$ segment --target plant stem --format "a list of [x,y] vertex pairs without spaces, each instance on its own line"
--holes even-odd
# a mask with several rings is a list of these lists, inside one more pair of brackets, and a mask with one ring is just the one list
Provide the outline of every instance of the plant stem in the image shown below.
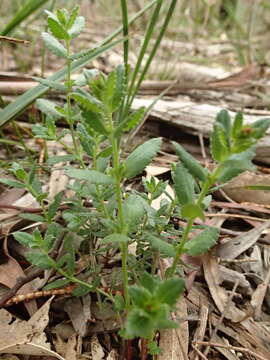
[[[182,254],[185,245],[188,240],[189,234],[191,230],[195,220],[194,218],[190,218],[188,221],[183,233],[181,241],[176,248],[176,253],[173,262],[172,266],[169,271],[168,276],[168,277],[172,277],[175,274],[177,265]],[[196,205],[201,206],[202,203],[211,186],[213,185],[216,180],[216,175],[219,170],[219,169],[218,165],[217,167],[209,177],[204,184],[198,198],[196,202]]]
[[176,249],[176,254],[174,258],[173,263],[168,274],[168,277],[172,277],[175,274],[177,265],[182,254],[184,246],[188,239],[188,237],[194,222],[194,219],[190,218],[192,219],[189,219],[187,224],[184,230],[183,235],[181,241],[178,245]]
[[75,153],[78,161],[79,161],[82,168],[86,168],[84,162],[82,158],[82,155],[78,147],[76,139],[76,136],[73,123],[72,116],[72,108],[71,104],[70,93],[72,92],[71,73],[71,69],[72,61],[73,60],[69,59],[70,53],[70,41],[66,41],[67,57],[67,94],[66,92],[67,98],[67,114],[66,119],[70,129],[73,144]]
[[[117,202],[118,208],[118,224],[120,233],[125,234],[125,228],[123,212],[122,194],[121,185],[121,181],[119,151],[118,143],[117,139],[112,135],[111,141],[113,153],[113,163],[115,182],[116,180],[115,187],[115,194]],[[127,266],[128,248],[128,243],[121,243],[120,246],[121,255],[122,263],[122,268],[123,286],[126,308],[128,308],[130,304],[130,299],[128,291],[128,270]]]

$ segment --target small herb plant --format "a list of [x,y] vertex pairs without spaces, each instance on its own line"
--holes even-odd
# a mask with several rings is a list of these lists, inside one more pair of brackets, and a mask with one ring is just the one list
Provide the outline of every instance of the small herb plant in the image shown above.
[[[125,182],[140,174],[158,153],[162,142],[161,138],[154,138],[140,145],[126,157],[123,152],[122,140],[124,135],[133,131],[143,120],[146,115],[147,109],[130,110],[139,83],[128,66],[127,59],[108,75],[96,70],[86,70],[75,80],[71,79],[71,63],[84,53],[74,56],[71,52],[70,43],[81,31],[84,25],[84,18],[78,15],[78,7],[69,14],[66,10],[57,10],[56,14],[47,11],[49,33],[43,33],[42,37],[47,48],[57,56],[66,59],[67,77],[64,83],[43,79],[36,79],[41,83],[54,89],[64,91],[66,95],[66,102],[62,107],[46,99],[38,99],[37,106],[45,115],[44,125],[35,125],[33,130],[37,138],[61,142],[67,151],[67,155],[47,158],[48,165],[58,162],[73,162],[73,166],[67,165],[64,172],[75,181],[69,186],[74,192],[73,198],[65,199],[63,193],[57,194],[52,202],[48,204],[47,195],[42,189],[42,183],[38,178],[35,165],[28,174],[20,164],[14,163],[10,169],[16,180],[1,179],[2,184],[27,189],[41,206],[41,214],[23,214],[26,219],[43,223],[42,231],[37,228],[31,234],[24,232],[14,232],[15,239],[30,249],[25,255],[29,262],[43,269],[55,269],[61,277],[47,285],[46,290],[72,283],[76,285],[73,294],[79,296],[91,292],[96,292],[113,302],[117,312],[123,315],[124,323],[120,333],[125,338],[141,337],[147,340],[149,351],[153,354],[160,352],[154,341],[156,331],[166,328],[173,328],[178,325],[171,320],[170,314],[185,288],[180,261],[183,254],[194,256],[203,254],[216,243],[219,233],[217,228],[203,225],[200,232],[193,236],[194,222],[197,217],[205,221],[204,213],[211,200],[211,192],[245,170],[254,170],[252,162],[257,141],[264,135],[270,123],[270,119],[262,119],[251,125],[244,125],[241,112],[233,120],[225,109],[218,113],[211,138],[211,152],[217,166],[211,171],[205,168],[178,143],[172,143],[181,162],[172,166],[172,174],[175,197],[162,201],[159,210],[153,207],[152,202],[166,191],[167,182],[150,179],[142,179],[144,191],[126,190]],[[104,262],[97,263],[96,259],[107,259],[117,255],[119,250],[121,257],[122,284],[115,290],[113,283],[105,290],[101,285]],[[80,255],[88,255],[89,262],[84,273],[77,275],[76,261]],[[158,272],[158,262],[161,257],[171,258],[171,265],[162,278]],[[63,239],[62,251],[56,260],[52,253],[56,242],[59,238]],[[176,229],[171,220],[172,216],[187,221],[184,229]],[[64,119],[69,127],[60,134],[57,130],[56,123],[59,118]],[[64,138],[68,133],[72,139],[72,149],[65,145]],[[80,246],[75,249],[74,238],[80,239]],[[140,72],[136,66],[135,73]],[[61,210],[61,217],[57,216]]]

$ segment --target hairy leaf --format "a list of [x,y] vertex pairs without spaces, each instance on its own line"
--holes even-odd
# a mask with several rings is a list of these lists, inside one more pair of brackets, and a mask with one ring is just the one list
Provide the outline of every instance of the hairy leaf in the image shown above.
[[223,161],[227,158],[229,154],[229,150],[228,146],[225,132],[223,128],[219,125],[214,125],[214,130],[212,134],[211,135],[210,141],[211,147],[211,153],[214,160],[219,161],[217,162]]
[[101,184],[99,185],[113,184],[115,180],[111,177],[101,172],[94,170],[87,170],[70,168],[66,170],[66,174],[71,177],[79,180],[83,180],[88,181],[93,184]]
[[75,21],[78,16],[79,10],[79,6],[75,6],[72,11],[69,18],[67,25],[67,29],[69,29],[73,26]]
[[114,234],[109,235],[102,239],[102,242],[105,243],[116,243],[114,242],[121,243],[128,243],[130,240],[131,239],[127,236],[123,234],[114,233]]
[[54,18],[50,17],[48,17],[48,26],[50,30],[54,37],[58,39],[69,40],[69,35],[65,30],[62,25],[59,24]]
[[59,279],[57,280],[56,280],[50,283],[43,287],[43,291],[44,289],[45,291],[54,289],[63,287],[69,284],[70,284],[70,280],[68,279]]
[[195,197],[194,186],[194,181],[192,177],[185,167],[184,166],[184,165],[178,163],[173,174],[174,185],[176,194],[179,202],[182,206],[186,204],[192,203]]
[[172,142],[174,146],[176,152],[183,164],[187,169],[190,173],[192,175],[202,181],[205,181],[208,173],[207,169],[203,168],[195,158],[190,154],[179,144],[175,142]]
[[195,204],[191,203],[190,203],[182,206],[181,210],[181,214],[184,218],[193,219],[199,218],[204,221],[205,221],[205,216],[201,207]]
[[50,269],[53,267],[54,263],[54,262],[49,256],[45,254],[32,251],[30,252],[31,251],[27,252],[25,256],[28,261],[33,264],[43,269]]
[[165,303],[171,306],[175,304],[178,299],[180,294],[185,290],[185,283],[183,279],[177,278],[172,278],[170,279],[164,280],[160,283],[155,292],[155,296],[161,304]]
[[126,168],[125,175],[126,178],[131,178],[135,176],[144,170],[145,168],[152,160],[156,155],[160,148],[161,144],[161,138],[154,138],[137,147],[128,157],[125,161],[124,163]]
[[56,109],[56,104],[49,100],[45,99],[39,99],[36,101],[36,105],[39,110],[49,116],[51,116],[55,118],[61,118],[62,116]]
[[151,247],[162,254],[168,257],[174,257],[175,255],[175,249],[173,245],[158,237],[148,233],[146,236],[147,241],[149,242]]
[[217,228],[211,227],[207,227],[206,229],[185,244],[184,248],[186,253],[191,256],[195,256],[200,255],[204,253],[210,249],[211,247],[215,245],[218,239],[219,234],[219,230]]
[[35,246],[35,242],[33,238],[33,235],[25,232],[18,231],[18,232],[13,233],[14,238],[21,244],[26,247],[30,248],[34,246]]
[[66,58],[67,58],[67,51],[63,45],[51,35],[45,32],[43,32],[42,35],[42,37],[46,47],[54,54],[59,57]]
[[72,25],[69,29],[68,32],[69,36],[73,39],[79,35],[83,29],[85,25],[85,20],[83,16],[77,16]]

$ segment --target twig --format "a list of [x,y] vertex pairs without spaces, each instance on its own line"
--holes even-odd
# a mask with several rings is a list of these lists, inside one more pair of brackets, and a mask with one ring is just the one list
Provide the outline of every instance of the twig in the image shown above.
[[217,343],[213,343],[206,341],[198,341],[194,343],[196,344],[194,345],[204,345],[210,347],[219,347],[231,350],[238,351],[243,353],[247,353],[252,356],[260,360],[269,360],[264,357],[246,348],[233,346],[232,345],[228,345]]
[[[206,356],[194,345],[192,343],[192,347],[198,354],[203,360],[208,360]],[[197,345],[197,342],[196,343]]]
[[7,302],[10,299],[15,296],[18,290],[25,284],[40,276],[45,271],[42,269],[38,269],[34,272],[26,276],[22,276],[18,277],[16,282],[14,286],[0,299],[0,308],[4,306]]
[[[44,270],[45,269],[37,269],[37,270],[31,273],[26,276],[22,276],[18,277],[15,284],[0,300],[0,308],[4,306],[8,301],[10,299],[15,296],[16,296],[18,290],[25,284],[33,280],[43,274]],[[59,237],[55,243],[53,250],[50,252],[50,256],[54,259],[57,255],[57,250],[62,241],[65,234],[63,234],[63,235]]]

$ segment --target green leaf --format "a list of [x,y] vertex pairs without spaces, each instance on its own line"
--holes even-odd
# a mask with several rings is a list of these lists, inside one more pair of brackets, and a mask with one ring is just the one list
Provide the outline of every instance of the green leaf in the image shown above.
[[49,205],[48,210],[48,218],[50,222],[54,217],[56,214],[59,207],[60,206],[63,195],[63,191],[60,191],[55,197],[52,203]]
[[112,153],[112,148],[113,147],[109,146],[103,150],[102,151],[98,153],[97,157],[100,158],[105,158],[109,157]]
[[125,75],[125,67],[121,64],[119,65],[118,65],[115,71],[116,75],[116,82],[113,96],[112,101],[112,107],[113,111],[116,111],[119,107],[120,106],[122,101],[125,94],[125,80],[126,82]]
[[83,180],[88,181],[93,184],[104,185],[110,184],[114,184],[114,180],[113,178],[98,171],[92,170],[86,170],[70,168],[66,170],[66,174],[71,177],[79,180]]
[[144,107],[142,107],[133,112],[115,128],[114,132],[115,136],[119,136],[123,131],[129,131],[136,127],[144,118],[145,114],[145,110],[146,111]]
[[78,15],[79,11],[79,6],[75,6],[72,11],[67,24],[67,29],[69,29],[73,26],[76,19]]
[[175,170],[173,173],[173,178],[175,191],[179,202],[182,206],[186,204],[192,203],[195,197],[194,186],[194,181],[192,177],[185,167],[184,165],[178,163],[176,166]]
[[270,118],[263,118],[265,119],[260,119],[254,122],[252,125],[253,128],[258,128],[264,131],[265,132],[268,128],[270,125]]
[[90,94],[86,93],[81,93],[77,92],[75,93],[71,93],[71,95],[70,96],[76,100],[83,108],[92,112],[95,113],[99,114],[100,112],[104,113],[106,110],[103,103],[96,98]]
[[241,130],[243,125],[243,114],[242,112],[238,112],[235,117],[234,120],[232,130],[232,136],[235,140],[237,137],[237,136]]
[[75,155],[60,155],[58,156],[53,156],[48,159],[47,162],[48,165],[53,165],[57,163],[62,162],[72,161],[76,159]]
[[50,80],[37,77],[32,77],[34,80],[42,84],[58,91],[64,92],[66,91],[66,87],[65,85],[55,81]]
[[35,228],[34,232],[33,230],[33,238],[35,243],[40,247],[42,247],[43,243],[44,243],[43,238],[38,228]]
[[184,249],[187,254],[191,256],[197,256],[202,254],[208,251],[211,247],[215,245],[218,239],[219,234],[219,230],[216,228],[212,227],[208,227],[199,234],[185,244]]
[[162,350],[163,351],[154,340],[148,343],[148,350],[150,355],[158,355],[162,354]]
[[52,248],[56,239],[57,238],[61,235],[62,231],[62,229],[60,225],[58,223],[54,222],[54,223],[49,224],[44,237],[43,245],[47,252],[48,250],[48,252],[53,249]]
[[22,164],[16,163],[18,162],[13,162],[11,167],[10,169],[13,174],[20,180],[25,181],[27,181],[27,175],[24,169],[21,165]]
[[71,38],[72,39],[73,39],[79,35],[83,29],[85,25],[85,20],[83,16],[78,16],[74,21],[71,27],[69,28],[68,33]]
[[160,148],[161,144],[161,138],[155,138],[145,142],[145,143],[137,147],[128,157],[125,161],[124,163],[126,168],[125,173],[125,177],[127,178],[131,178],[142,172],[145,168],[152,160],[156,155]]
[[179,144],[175,142],[172,142],[176,152],[183,164],[187,169],[190,173],[193,176],[201,181],[205,181],[207,177],[208,173],[208,171],[200,165],[198,161],[191,155]]
[[127,336],[131,338],[136,337],[146,338],[146,339],[151,337],[156,329],[154,327],[155,324],[153,319],[151,318],[147,312],[142,309],[135,308],[130,311],[127,317],[125,328]]
[[254,171],[256,168],[253,163],[249,160],[228,160],[222,164],[222,169],[217,179],[219,183],[225,183],[229,181],[235,177],[246,171]]
[[165,303],[171,306],[175,304],[178,299],[180,294],[185,290],[185,283],[183,279],[177,278],[170,278],[172,279],[167,279],[162,281],[157,288],[155,292],[155,297],[161,304]]
[[229,147],[228,147],[226,135],[224,129],[219,125],[214,125],[214,130],[210,138],[210,144],[211,152],[213,159],[219,162],[222,161],[226,160],[229,154]]
[[33,264],[43,269],[50,269],[54,267],[54,261],[47,255],[42,253],[34,252],[27,252],[25,256],[28,261]]
[[159,281],[152,275],[147,272],[144,272],[140,280],[141,285],[149,291],[151,292],[149,293],[154,293],[154,291],[158,285],[159,283]]
[[49,100],[45,99],[39,99],[36,101],[36,105],[39,110],[49,116],[51,116],[55,118],[61,118],[62,116],[56,109],[56,104],[53,102]]
[[240,153],[238,153],[231,155],[227,161],[223,162],[220,168],[220,171],[218,175],[218,181],[222,183],[222,182],[226,182],[230,180],[234,177],[247,170],[254,171],[256,168],[251,161],[251,160],[255,155],[255,151],[254,147],[252,147],[247,150]]
[[66,270],[68,275],[72,276],[74,274],[75,270],[75,252],[73,242],[73,237],[71,236],[66,236],[64,242],[64,249],[66,252],[65,256],[66,256],[65,260],[66,266]]
[[181,214],[184,218],[193,219],[199,218],[204,221],[205,221],[205,216],[203,211],[201,207],[196,204],[192,203],[188,203],[188,204],[183,205],[181,209]]
[[[38,98],[44,95],[49,89],[48,87],[40,84],[24,93],[23,95],[16,97],[16,100],[9,104],[2,110],[0,110],[0,128],[9,121],[16,116],[29,105],[35,101]],[[71,67],[71,71],[73,72],[78,70],[82,67],[86,65],[89,61],[94,59],[107,50],[124,40],[120,39],[111,43],[106,43],[106,45],[101,46],[95,50],[95,51],[81,59],[72,63]],[[60,70],[50,77],[48,78],[49,80],[58,81],[65,79],[67,72],[67,68],[65,67]]]
[[102,135],[108,135],[108,131],[104,123],[104,121],[100,114],[92,111],[87,110],[89,111],[84,111],[83,110],[82,115],[88,125],[96,132]]
[[169,243],[158,237],[148,233],[146,236],[147,241],[150,243],[151,247],[158,251],[162,254],[168,257],[174,257],[175,255],[175,249],[173,245]]
[[59,57],[63,58],[67,58],[67,51],[63,45],[51,35],[49,33],[43,32],[42,35],[42,37],[46,47],[54,54]]
[[87,294],[93,290],[94,289],[85,285],[78,284],[74,289],[72,292],[72,295],[75,296],[83,296]]
[[144,201],[139,195],[134,194],[130,194],[127,199],[126,198],[123,202],[123,210],[125,222],[127,224],[130,226],[134,225],[135,226],[140,222],[142,218],[145,214],[145,210]]
[[128,290],[133,303],[137,306],[142,308],[146,308],[151,302],[152,298],[152,296],[151,292],[144,287],[135,286],[134,284],[134,286],[130,286]]
[[24,246],[31,248],[34,246],[35,246],[35,242],[33,238],[33,235],[31,234],[25,233],[27,232],[22,232],[18,231],[18,232],[13,233],[14,238],[21,244]]
[[63,27],[63,26],[58,23],[54,18],[50,17],[48,17],[48,26],[50,30],[54,37],[58,39],[69,40],[70,36],[69,35]]
[[102,90],[102,102],[108,107],[109,111],[109,113],[113,113],[116,109],[114,109],[112,100],[116,89],[116,72],[114,71],[110,73],[109,74],[106,81],[106,85]]
[[66,26],[67,22],[67,16],[66,12],[60,9],[57,9],[56,12],[57,18],[60,23],[61,24],[65,26]]
[[231,120],[229,112],[227,110],[223,109],[217,114],[216,118],[216,122],[222,125],[227,136],[227,140],[228,139],[230,138],[231,130]]
[[45,291],[54,289],[63,287],[70,284],[70,280],[68,279],[59,279],[57,280],[56,280],[50,283],[43,287],[44,292]]
[[0,183],[4,184],[8,186],[10,186],[16,188],[24,188],[26,187],[25,184],[15,181],[3,178],[0,178]]
[[102,239],[102,242],[105,243],[114,243],[116,242],[121,243],[128,243],[131,239],[127,236],[123,234],[114,233],[114,234],[109,235]]
[[35,222],[40,222],[44,223],[45,222],[45,218],[42,216],[36,214],[28,213],[24,213],[20,214],[20,216],[21,218],[29,220]]
[[125,308],[125,303],[124,299],[122,295],[115,295],[114,298],[114,304],[116,311],[118,311],[119,312],[124,310]]

